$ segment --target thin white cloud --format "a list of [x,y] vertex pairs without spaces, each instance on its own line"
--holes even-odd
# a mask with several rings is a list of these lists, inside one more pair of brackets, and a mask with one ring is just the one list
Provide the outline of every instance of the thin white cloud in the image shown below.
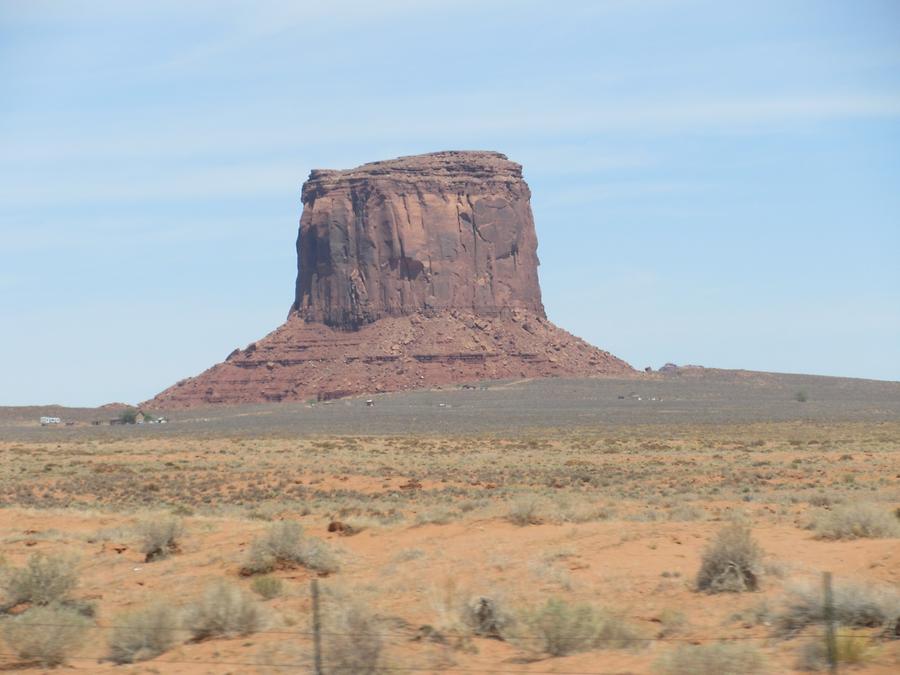
[[[468,97],[457,93],[457,105],[448,105],[442,97],[385,103],[382,107],[372,105],[361,120],[359,111],[338,109],[326,118],[317,117],[314,113],[264,101],[208,117],[203,110],[173,110],[170,115],[181,120],[176,126],[159,117],[134,129],[112,125],[79,135],[77,141],[66,133],[49,134],[41,139],[3,138],[5,157],[0,159],[0,166],[82,159],[171,158],[195,157],[207,153],[228,154],[301,151],[327,144],[380,143],[399,141],[406,143],[436,142],[443,147],[451,139],[490,139],[494,145],[515,140],[558,139],[593,136],[627,131],[655,135],[679,134],[684,132],[749,134],[789,125],[900,117],[900,94],[838,93],[719,98],[605,100],[590,102],[568,101],[511,109],[501,100],[470,112],[459,109],[458,100]],[[468,96],[477,101],[477,92]]]

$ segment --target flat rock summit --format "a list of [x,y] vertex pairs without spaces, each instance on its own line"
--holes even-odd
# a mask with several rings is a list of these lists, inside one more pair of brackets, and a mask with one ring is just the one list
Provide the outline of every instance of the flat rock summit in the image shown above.
[[367,392],[382,392],[503,378],[634,374],[629,364],[560,329],[546,319],[538,279],[537,241],[527,186],[520,165],[493,151],[448,151],[375,162],[347,170],[313,170],[302,189],[303,210],[297,242],[298,270],[294,300],[285,324],[196,377],[182,380],[147,403],[162,408],[291,400],[326,399]]

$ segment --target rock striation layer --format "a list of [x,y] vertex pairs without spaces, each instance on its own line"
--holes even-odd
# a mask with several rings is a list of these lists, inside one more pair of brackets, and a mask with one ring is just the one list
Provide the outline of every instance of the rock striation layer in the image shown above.
[[314,170],[302,189],[303,212],[297,241],[298,271],[294,300],[286,322],[264,338],[232,354],[223,362],[160,393],[147,404],[163,408],[292,400],[327,399],[360,393],[389,391],[516,377],[627,375],[635,372],[628,364],[558,328],[546,319],[537,274],[537,244],[528,188],[519,165],[497,152],[442,152],[371,163],[346,171]]

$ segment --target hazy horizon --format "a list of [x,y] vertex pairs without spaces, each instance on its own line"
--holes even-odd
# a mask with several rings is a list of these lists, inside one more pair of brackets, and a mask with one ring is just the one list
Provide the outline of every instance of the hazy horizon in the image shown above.
[[382,3],[177,2],[0,2],[0,63],[6,96],[0,115],[0,310],[5,320],[0,345],[8,358],[0,384],[0,405],[91,405],[145,400],[179,380],[197,374],[281,324],[292,302],[300,185],[313,168],[349,168],[369,161],[448,149],[493,149],[522,164],[532,192],[544,306],[551,321],[640,368],[671,363],[900,381],[900,5],[889,1],[728,3],[654,0],[553,3],[390,0]]

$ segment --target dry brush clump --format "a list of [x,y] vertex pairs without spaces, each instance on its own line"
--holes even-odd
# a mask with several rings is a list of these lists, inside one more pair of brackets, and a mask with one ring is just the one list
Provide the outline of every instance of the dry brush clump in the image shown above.
[[769,672],[764,657],[757,648],[751,645],[727,643],[717,643],[706,645],[685,645],[666,654],[655,663],[654,671],[663,675],[751,675]]
[[165,652],[175,643],[178,624],[175,611],[167,605],[158,604],[120,615],[114,621],[115,628],[109,637],[110,659],[119,664],[130,663],[151,659]]
[[[900,594],[894,588],[850,582],[834,584],[832,592],[832,602],[835,622],[847,627],[893,627],[900,619]],[[825,623],[824,591],[819,584],[796,584],[789,589],[777,618],[776,623],[781,632],[790,634],[812,624]]]
[[180,518],[170,517],[163,518],[147,519],[140,522],[136,525],[136,530],[140,538],[140,550],[145,556],[145,562],[149,562],[166,557],[171,554],[179,551],[178,541],[183,532],[183,523]]
[[900,520],[892,513],[878,504],[866,503],[857,503],[844,505],[820,514],[815,518],[812,526],[818,538],[838,540],[845,539],[872,538],[885,538],[900,537]]
[[454,580],[450,580],[440,587],[434,587],[429,594],[431,606],[436,616],[434,626],[423,626],[420,630],[420,635],[464,651],[474,651],[471,639],[475,636],[504,640],[515,622],[513,614],[505,608],[505,601],[497,596],[473,595],[469,591],[459,588]]
[[238,587],[220,581],[212,584],[206,588],[202,596],[186,608],[184,623],[185,627],[190,633],[193,640],[198,641],[212,637],[246,635],[253,633],[263,628],[265,621],[262,608]]
[[5,619],[2,625],[3,638],[12,651],[22,660],[50,667],[64,663],[69,656],[83,645],[90,625],[89,620],[77,611],[67,607],[57,605],[35,606],[17,617]]
[[748,526],[742,523],[733,523],[720,530],[712,542],[703,553],[701,567],[698,573],[696,583],[697,589],[711,593],[753,591],[758,590],[762,567],[761,563],[762,551],[752,534]]
[[304,536],[300,524],[292,521],[282,521],[274,523],[264,537],[254,539],[241,573],[247,575],[271,572],[281,567],[300,565],[323,574],[336,572],[339,567],[336,557],[326,543],[319,539]]
[[461,612],[462,621],[471,631],[475,636],[502,639],[514,623],[514,617],[502,607],[500,602],[494,598],[483,596],[476,596],[463,605]]
[[535,496],[526,496],[516,500],[509,505],[506,517],[511,523],[521,526],[541,524],[547,519],[546,510],[547,506],[544,501]]
[[531,651],[556,656],[602,648],[623,648],[641,645],[641,638],[636,630],[619,617],[586,603],[573,604],[560,599],[554,598],[546,601],[543,605],[524,611],[518,616],[512,629],[507,631],[510,640]]
[[73,558],[59,555],[49,556],[37,553],[30,556],[25,566],[21,568],[6,568],[0,574],[2,587],[5,595],[4,608],[10,608],[22,603],[43,606],[66,600],[70,592],[78,585],[77,561]]
[[382,672],[384,668],[383,658],[384,642],[382,635],[383,630],[374,616],[360,602],[350,601],[342,601],[329,605],[326,614],[325,627],[325,639],[323,647],[323,670],[331,675],[375,675]]

